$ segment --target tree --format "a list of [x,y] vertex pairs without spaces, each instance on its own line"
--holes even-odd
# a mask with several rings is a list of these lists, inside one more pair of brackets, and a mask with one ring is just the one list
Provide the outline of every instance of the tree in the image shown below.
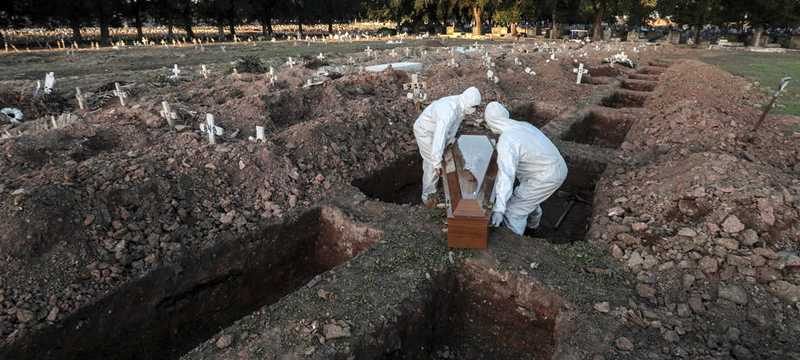
[[674,23],[690,25],[695,29],[694,38],[694,45],[699,47],[701,30],[708,24],[715,24],[719,23],[723,12],[723,0],[662,0],[657,2],[656,9],[663,16],[671,16]]
[[761,1],[731,0],[726,13],[734,17],[727,19],[733,21],[741,21],[750,25],[753,29],[753,35],[751,41],[751,46],[760,47],[762,43],[761,39],[765,30],[771,26],[777,27],[782,26],[790,27],[796,25],[800,22],[800,3],[795,0],[767,0]]
[[459,7],[463,9],[468,9],[471,13],[474,24],[473,31],[472,31],[474,35],[483,35],[483,18],[484,12],[489,5],[494,5],[500,2],[497,0],[456,0],[455,4]]

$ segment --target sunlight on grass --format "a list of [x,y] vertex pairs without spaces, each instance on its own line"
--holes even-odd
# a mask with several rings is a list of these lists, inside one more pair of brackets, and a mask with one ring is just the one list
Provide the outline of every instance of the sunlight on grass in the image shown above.
[[735,51],[720,53],[713,53],[703,56],[702,60],[708,63],[720,66],[725,70],[737,75],[746,77],[757,82],[766,91],[770,93],[775,91],[781,78],[791,76],[793,80],[779,100],[775,109],[776,112],[800,116],[800,54],[764,54]]

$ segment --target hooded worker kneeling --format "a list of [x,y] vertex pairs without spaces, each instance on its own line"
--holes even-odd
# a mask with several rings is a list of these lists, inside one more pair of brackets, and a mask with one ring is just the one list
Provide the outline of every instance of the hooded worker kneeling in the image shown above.
[[[522,235],[527,227],[533,229],[538,228],[542,217],[542,210],[540,204],[550,197],[563,183],[567,175],[567,165],[555,145],[538,129],[529,123],[512,120],[507,109],[497,102],[487,104],[485,112],[486,123],[491,131],[500,135],[496,146],[498,171],[494,191],[495,200],[491,220],[492,227],[498,227],[504,224],[516,234]],[[519,185],[514,189],[515,179],[519,179]]]
[[414,124],[414,134],[423,160],[422,201],[429,208],[435,206],[435,200],[433,196],[436,192],[437,185],[442,172],[443,154],[447,145],[454,143],[456,134],[465,115],[474,113],[481,102],[481,96],[479,90],[474,87],[470,87],[460,95],[448,96],[435,101],[425,108]]

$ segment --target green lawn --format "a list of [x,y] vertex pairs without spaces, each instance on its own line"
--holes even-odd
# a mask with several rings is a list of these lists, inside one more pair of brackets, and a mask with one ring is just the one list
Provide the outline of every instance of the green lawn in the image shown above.
[[789,75],[793,78],[786,91],[777,102],[775,111],[793,115],[800,116],[800,53],[776,54],[755,53],[740,51],[729,51],[721,52],[715,51],[704,54],[701,59],[709,64],[717,65],[734,74],[749,78],[759,83],[762,88],[770,93],[774,92],[781,78]]

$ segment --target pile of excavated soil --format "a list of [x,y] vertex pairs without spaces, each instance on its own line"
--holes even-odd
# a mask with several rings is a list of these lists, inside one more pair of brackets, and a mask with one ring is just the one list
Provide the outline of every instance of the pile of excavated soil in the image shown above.
[[639,307],[650,314],[644,322],[650,326],[658,326],[664,339],[671,343],[669,354],[683,357],[730,356],[737,358],[786,358],[798,354],[789,334],[798,332],[798,313],[794,307],[800,299],[800,184],[796,171],[797,149],[796,135],[781,128],[788,123],[796,124],[798,119],[785,116],[770,117],[751,143],[747,137],[760,112],[756,104],[765,101],[747,82],[711,66],[692,61],[676,63],[660,76],[660,84],[646,105],[648,114],[633,125],[623,146],[623,156],[632,161],[609,170],[598,185],[594,215],[589,240],[604,246],[637,277],[636,289],[641,301]]

